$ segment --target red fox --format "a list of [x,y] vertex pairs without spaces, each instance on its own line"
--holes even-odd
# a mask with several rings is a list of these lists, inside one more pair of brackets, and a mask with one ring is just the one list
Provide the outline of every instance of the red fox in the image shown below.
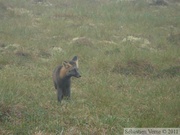
[[76,56],[74,56],[72,60],[68,62],[66,61],[63,62],[63,64],[56,67],[53,73],[53,80],[55,89],[57,89],[57,96],[58,102],[62,102],[60,101],[64,98],[62,97],[67,97],[69,100],[71,91],[70,89],[71,81],[71,77],[73,76],[77,78],[81,77],[80,73],[78,71],[78,57]]

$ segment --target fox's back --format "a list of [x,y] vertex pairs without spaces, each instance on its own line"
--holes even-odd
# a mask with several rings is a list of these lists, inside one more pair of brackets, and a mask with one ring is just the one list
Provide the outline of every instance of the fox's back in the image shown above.
[[[62,65],[60,65],[56,67],[53,72],[53,80],[55,84],[56,85],[60,82],[60,71],[62,67]],[[57,88],[55,85],[56,90]]]

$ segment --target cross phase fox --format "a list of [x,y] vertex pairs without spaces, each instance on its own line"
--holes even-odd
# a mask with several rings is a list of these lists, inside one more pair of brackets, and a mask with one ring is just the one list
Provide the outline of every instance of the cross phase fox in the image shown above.
[[53,80],[55,89],[57,89],[57,98],[60,103],[63,98],[64,97],[65,97],[69,99],[70,98],[71,88],[70,89],[71,85],[71,77],[73,76],[77,78],[81,77],[81,76],[78,71],[78,57],[76,56],[74,56],[72,60],[68,62],[66,61],[63,62],[63,64],[56,67],[53,73]]

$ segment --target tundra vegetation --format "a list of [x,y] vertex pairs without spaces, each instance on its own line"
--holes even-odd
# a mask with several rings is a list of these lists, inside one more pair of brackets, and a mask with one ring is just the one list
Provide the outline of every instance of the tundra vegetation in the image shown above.
[[[122,134],[125,127],[180,127],[180,90],[180,11],[180,2],[177,0],[166,0],[164,5],[156,1],[140,0],[20,0],[0,0],[0,134],[5,135],[11,134],[50,135],[60,134],[64,135],[81,134],[105,135],[114,134]],[[72,84],[72,95],[70,101],[63,100],[61,104],[57,103],[56,94],[52,80],[52,72],[54,68],[65,60],[69,60],[76,55],[79,57],[79,67],[82,77],[79,79],[73,79]]]

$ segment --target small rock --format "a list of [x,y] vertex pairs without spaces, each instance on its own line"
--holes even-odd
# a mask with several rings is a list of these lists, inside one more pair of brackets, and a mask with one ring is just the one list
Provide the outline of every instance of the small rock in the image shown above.
[[77,45],[82,45],[89,46],[93,45],[92,41],[88,38],[84,37],[77,37],[73,38],[71,43]]

